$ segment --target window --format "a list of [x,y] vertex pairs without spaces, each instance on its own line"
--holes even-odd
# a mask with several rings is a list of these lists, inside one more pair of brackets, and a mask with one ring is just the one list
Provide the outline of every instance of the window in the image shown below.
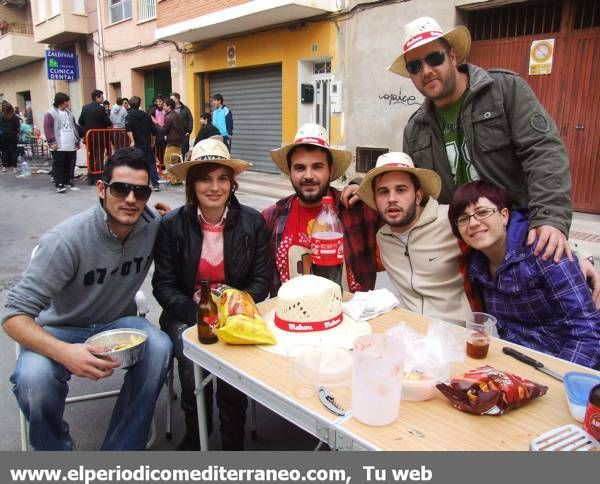
[[356,172],[366,173],[371,169],[375,167],[377,159],[380,155],[390,152],[388,148],[360,147],[356,147]]
[[596,0],[576,0],[575,5],[574,25],[573,26],[575,30],[596,27],[600,26],[600,6]]
[[74,13],[86,14],[85,13],[85,0],[72,0],[72,8]]
[[138,20],[141,21],[156,18],[156,0],[138,0],[138,9],[139,7],[138,16]]
[[109,0],[109,23],[115,23],[132,17],[132,0]]

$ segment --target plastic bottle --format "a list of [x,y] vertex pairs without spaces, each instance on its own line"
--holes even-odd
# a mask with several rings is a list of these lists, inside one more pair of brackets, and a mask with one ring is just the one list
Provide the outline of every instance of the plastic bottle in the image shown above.
[[313,224],[311,236],[312,274],[319,276],[324,277],[338,284],[342,287],[342,278],[344,258],[343,239],[343,226],[337,217],[333,207],[333,200],[331,196],[326,196],[322,198],[322,209]]
[[21,167],[21,174],[24,178],[25,177],[31,176],[31,170],[29,165],[27,161],[21,156],[19,156],[18,159],[19,166]]

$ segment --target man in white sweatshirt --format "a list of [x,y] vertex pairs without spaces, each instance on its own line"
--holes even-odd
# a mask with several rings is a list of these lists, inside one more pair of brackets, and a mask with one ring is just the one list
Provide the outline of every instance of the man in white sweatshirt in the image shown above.
[[152,261],[153,246],[161,218],[145,204],[151,194],[148,166],[141,152],[133,148],[125,148],[116,152],[106,163],[102,179],[96,183],[99,200],[97,205],[64,221],[43,236],[22,278],[8,294],[2,321],[5,332],[23,347],[10,380],[19,405],[30,424],[29,441],[35,450],[72,450],[74,446],[67,423],[63,419],[68,384],[71,374],[96,380],[110,376],[119,364],[99,358],[94,354],[103,350],[84,342],[90,337],[103,331],[121,328],[136,328],[148,334],[145,357],[129,369],[114,409],[102,450],[144,450],[156,402],[164,381],[171,352],[171,342],[167,335],[142,318],[135,316],[135,295],[144,280]]

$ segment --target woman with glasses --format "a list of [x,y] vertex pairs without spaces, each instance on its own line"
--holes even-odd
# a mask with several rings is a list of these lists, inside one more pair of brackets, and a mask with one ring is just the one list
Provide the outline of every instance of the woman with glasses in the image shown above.
[[590,289],[577,261],[571,261],[565,256],[557,263],[551,259],[546,261],[540,256],[534,255],[534,249],[526,244],[528,229],[528,211],[511,210],[511,201],[503,189],[483,181],[475,181],[459,187],[453,195],[448,214],[454,234],[474,249],[469,260],[468,276],[474,285],[480,289],[487,312],[498,318],[498,331],[501,338],[589,367],[596,368],[600,367],[600,313],[595,307]]
[[[187,431],[177,450],[199,450],[199,437],[192,362],[184,356],[181,332],[196,323],[200,283],[201,279],[209,279],[212,286],[222,283],[248,292],[257,303],[266,298],[271,269],[269,245],[262,216],[255,210],[240,204],[234,194],[238,186],[235,177],[251,165],[243,160],[231,159],[226,146],[218,140],[206,139],[198,143],[193,149],[190,161],[175,165],[170,169],[174,174],[186,181],[186,204],[166,215],[162,222],[155,248],[155,271],[153,279],[154,295],[164,310],[160,319],[161,326],[170,336],[174,345],[174,354],[178,361],[179,375],[182,389],[181,402],[185,415]],[[224,450],[243,450],[244,427],[247,404],[246,396],[225,382],[218,380],[216,399],[220,414],[222,446]],[[212,388],[209,384],[205,389],[208,428],[210,433],[212,419]]]

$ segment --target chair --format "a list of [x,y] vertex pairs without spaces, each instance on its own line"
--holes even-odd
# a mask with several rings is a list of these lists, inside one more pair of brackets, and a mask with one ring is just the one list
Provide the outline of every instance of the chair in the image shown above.
[[[65,400],[66,404],[74,403],[84,401],[108,398],[119,395],[120,390],[111,390],[108,391],[69,397]],[[29,450],[28,442],[29,424],[22,411],[19,406],[19,420],[20,428],[21,450],[25,451]],[[144,317],[148,311],[147,306],[139,305],[145,303],[145,298],[141,289],[136,295],[137,312],[138,316]],[[156,439],[156,426],[153,418],[150,430],[150,435],[146,445],[146,449],[151,448]],[[16,342],[16,358],[18,359],[20,351],[20,345]],[[37,249],[37,245],[32,252],[31,259],[35,254]]]

